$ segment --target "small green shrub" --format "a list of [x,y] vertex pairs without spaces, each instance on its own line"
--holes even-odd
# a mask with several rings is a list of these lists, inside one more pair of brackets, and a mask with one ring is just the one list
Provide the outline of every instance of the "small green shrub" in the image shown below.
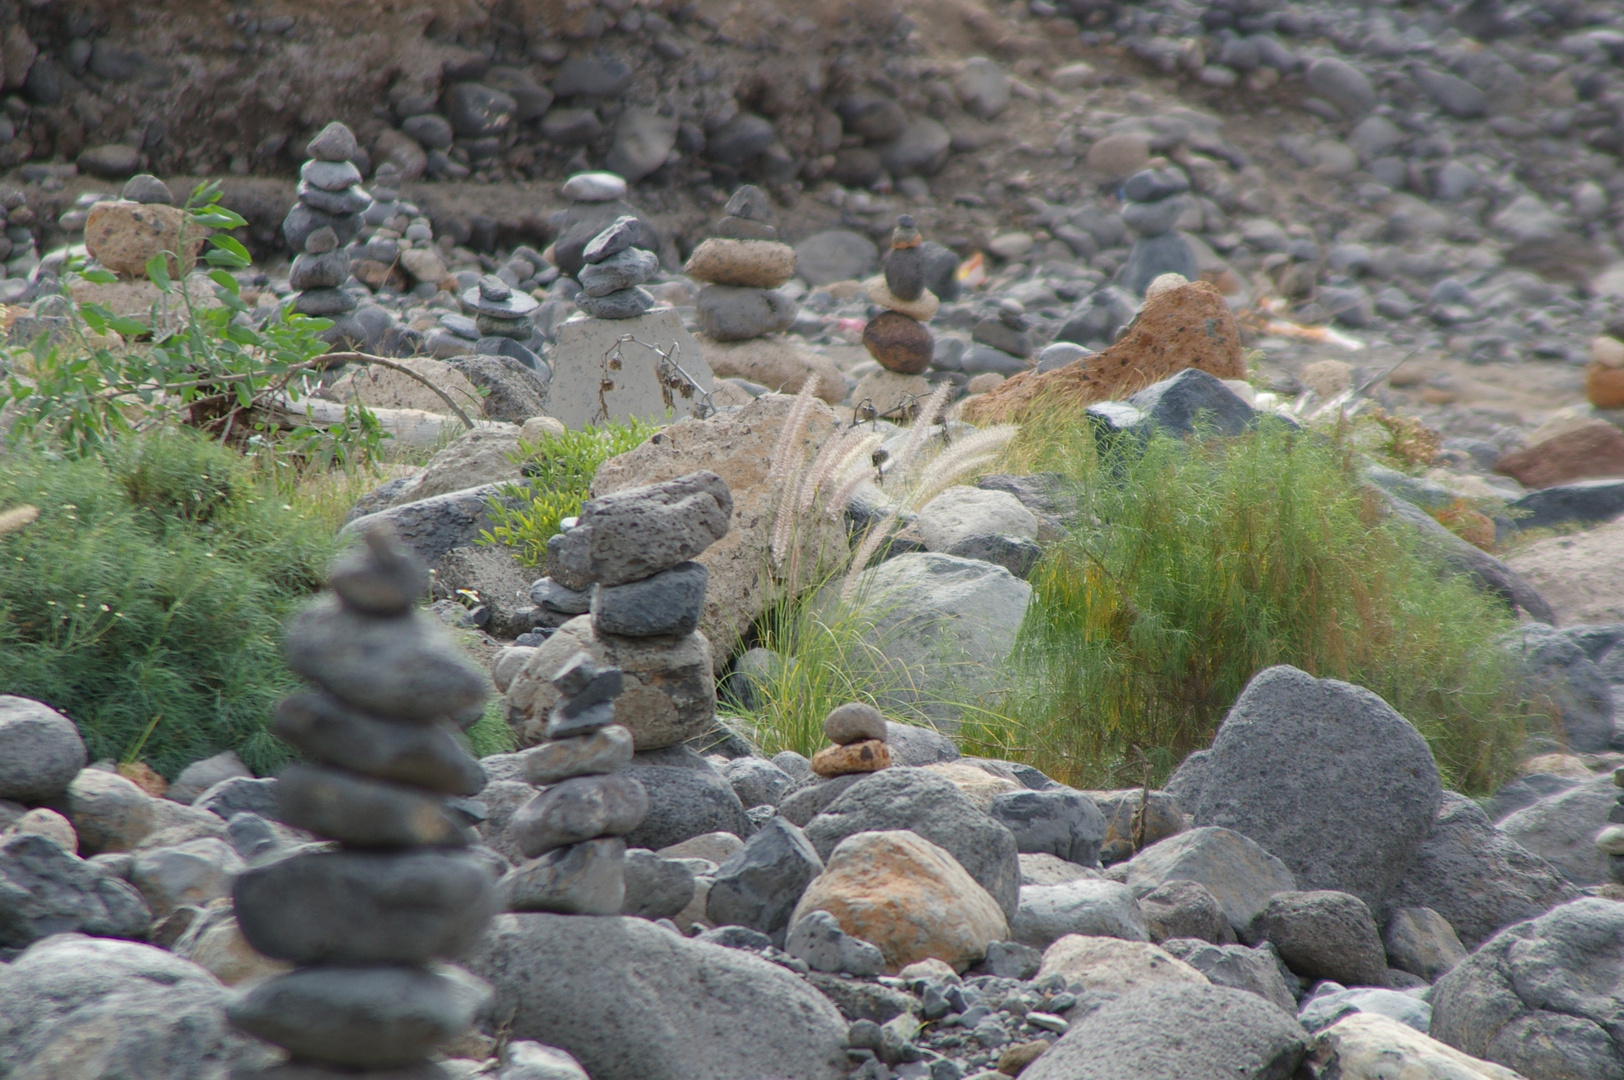
[[1078,514],[1073,536],[1051,550],[1031,577],[1034,593],[1017,659],[1023,688],[1003,704],[1007,719],[983,716],[965,726],[967,750],[1028,761],[1059,779],[1082,786],[1114,786],[1138,780],[1138,753],[1148,756],[1158,782],[1189,752],[1206,746],[1226,711],[1255,672],[1279,662],[1369,687],[1412,721],[1429,740],[1447,783],[1467,792],[1486,791],[1508,775],[1522,733],[1498,639],[1512,622],[1498,605],[1459,579],[1442,575],[1403,528],[1380,523],[1376,503],[1356,481],[1351,456],[1330,440],[1270,428],[1220,442],[1182,442],[1163,436],[1130,453],[1099,455],[1087,427],[1029,421],[1007,458],[1012,471],[1060,470],[1077,482]]
[[507,484],[488,501],[493,528],[482,534],[481,543],[507,545],[515,550],[515,557],[526,566],[539,567],[545,562],[547,541],[557,533],[561,519],[575,515],[589,496],[590,484],[599,466],[610,458],[634,449],[659,430],[659,426],[635,418],[598,427],[544,435],[536,441],[521,440],[511,459],[518,465],[529,484]]
[[101,445],[101,451],[66,458],[35,444],[22,444],[0,456],[0,508],[29,503],[40,508],[39,519],[0,537],[0,690],[45,701],[77,722],[93,759],[144,760],[169,777],[194,760],[234,748],[255,771],[272,770],[289,752],[264,729],[273,704],[299,682],[284,666],[280,621],[319,588],[336,545],[331,522],[265,481],[250,461],[190,430],[170,428]]

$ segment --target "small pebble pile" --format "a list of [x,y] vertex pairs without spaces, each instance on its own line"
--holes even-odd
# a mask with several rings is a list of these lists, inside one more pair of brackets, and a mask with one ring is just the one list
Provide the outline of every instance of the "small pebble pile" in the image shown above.
[[1121,220],[1138,234],[1119,276],[1119,284],[1141,296],[1155,278],[1165,273],[1176,273],[1191,281],[1198,277],[1198,270],[1188,243],[1174,229],[1185,208],[1184,193],[1189,190],[1189,182],[1184,173],[1176,169],[1145,169],[1131,175],[1122,186],[1123,205],[1120,214]]
[[375,290],[391,288],[421,299],[432,299],[441,288],[449,288],[449,272],[438,248],[430,222],[413,203],[400,199],[401,174],[395,164],[386,161],[374,172],[370,203],[362,212],[363,227],[359,235],[352,268],[358,279]]
[[860,702],[851,702],[832,709],[824,721],[824,733],[835,745],[820,750],[811,760],[811,768],[816,775],[828,778],[879,771],[890,766],[891,759],[886,740],[886,723],[882,714],[874,706]]
[[476,328],[481,338],[499,338],[521,343],[530,341],[535,336],[535,327],[529,317],[540,306],[538,301],[524,292],[518,291],[496,275],[485,275],[473,286],[463,291],[459,298],[464,309],[474,320]]
[[340,559],[328,580],[336,596],[317,600],[288,625],[289,666],[315,685],[278,705],[275,733],[315,762],[286,768],[277,785],[278,815],[284,823],[339,843],[337,851],[308,846],[245,871],[233,884],[233,902],[242,935],[259,953],[295,964],[295,970],[255,984],[231,1003],[228,1014],[237,1027],[289,1051],[300,1076],[329,1074],[315,1065],[373,1071],[425,1065],[433,1050],[463,1033],[490,996],[488,986],[464,972],[435,962],[465,953],[479,941],[497,905],[490,864],[468,848],[476,806],[459,812],[455,798],[479,793],[487,779],[454,730],[480,716],[485,681],[438,626],[413,612],[412,604],[428,590],[428,571],[384,530],[372,530],[362,548]]
[[935,315],[939,305],[938,298],[925,287],[928,269],[921,235],[911,215],[900,215],[892,236],[891,249],[883,263],[883,274],[867,283],[867,293],[871,302],[888,309],[866,323],[862,342],[872,357],[887,370],[906,375],[919,375],[931,364],[935,342],[923,323]]
[[509,826],[510,839],[531,860],[507,873],[498,888],[506,910],[591,915],[618,915],[625,901],[625,836],[640,824],[649,810],[649,795],[639,782],[621,771],[632,761],[633,737],[628,729],[615,723],[615,700],[626,684],[619,668],[598,666],[585,651],[575,654],[550,681],[561,696],[551,709],[546,729],[547,742],[525,753],[525,778],[543,789],[516,812]]
[[621,216],[590,240],[582,251],[584,264],[577,276],[582,289],[575,297],[576,305],[593,318],[616,320],[636,318],[651,309],[655,303],[653,296],[641,286],[659,273],[659,261],[654,253],[635,245],[640,233],[640,223],[632,216]]
[[699,330],[714,341],[740,341],[786,330],[793,324],[799,307],[790,297],[775,291],[794,275],[797,263],[794,248],[778,241],[768,197],[754,185],[745,185],[735,192],[724,207],[724,214],[713,231],[715,235],[698,245],[685,265],[686,275],[705,284],[696,301]]
[[349,256],[342,248],[357,236],[363,224],[362,212],[372,204],[372,198],[360,187],[361,173],[352,161],[360,152],[353,132],[340,122],[329,123],[306,147],[310,157],[301,167],[296,203],[284,219],[282,229],[290,248],[311,258],[295,261],[289,283],[298,293],[293,302],[293,310],[303,315],[336,318],[356,309],[357,299],[341,287],[349,276]]

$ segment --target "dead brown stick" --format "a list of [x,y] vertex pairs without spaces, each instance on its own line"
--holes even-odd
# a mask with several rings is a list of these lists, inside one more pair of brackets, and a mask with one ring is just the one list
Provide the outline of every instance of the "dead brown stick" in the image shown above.
[[432,391],[444,401],[454,414],[471,431],[476,425],[449,394],[420,374],[393,360],[358,352],[324,353],[319,359],[325,364],[360,363],[376,364],[401,373],[419,382]]

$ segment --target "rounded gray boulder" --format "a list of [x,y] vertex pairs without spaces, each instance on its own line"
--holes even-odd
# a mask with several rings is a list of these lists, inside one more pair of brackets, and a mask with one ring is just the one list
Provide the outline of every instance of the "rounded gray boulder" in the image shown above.
[[0,798],[26,802],[39,802],[63,793],[87,760],[86,750],[73,722],[42,703],[14,695],[0,695]]

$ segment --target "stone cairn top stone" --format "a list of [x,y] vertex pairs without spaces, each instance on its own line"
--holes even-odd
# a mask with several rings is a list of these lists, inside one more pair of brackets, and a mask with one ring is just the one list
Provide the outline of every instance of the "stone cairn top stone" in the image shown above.
[[317,599],[289,623],[287,639],[288,664],[312,685],[279,703],[274,732],[311,761],[284,769],[277,785],[278,818],[339,845],[334,851],[310,844],[274,854],[237,877],[232,888],[235,914],[246,942],[265,956],[293,963],[295,969],[254,984],[232,1000],[227,1013],[238,1028],[288,1050],[295,1061],[358,1071],[425,1068],[435,1050],[463,1033],[490,998],[490,988],[467,973],[444,964],[476,946],[498,904],[490,863],[468,849],[483,808],[467,799],[485,787],[485,772],[465,748],[458,731],[480,716],[485,682],[438,625],[412,610],[428,589],[429,574],[386,528],[375,528],[330,571],[331,595]]

